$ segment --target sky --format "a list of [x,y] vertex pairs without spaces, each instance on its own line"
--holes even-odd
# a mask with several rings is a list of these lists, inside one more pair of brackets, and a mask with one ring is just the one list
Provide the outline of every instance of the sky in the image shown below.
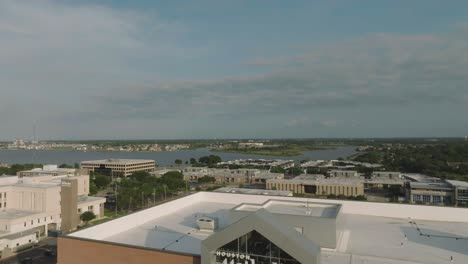
[[40,140],[65,139],[144,139],[251,138],[459,137],[468,135],[468,1],[396,0],[391,1],[369,0],[292,1],[274,0],[121,1],[21,0],[0,0],[0,140],[31,139],[36,127],[36,135]]

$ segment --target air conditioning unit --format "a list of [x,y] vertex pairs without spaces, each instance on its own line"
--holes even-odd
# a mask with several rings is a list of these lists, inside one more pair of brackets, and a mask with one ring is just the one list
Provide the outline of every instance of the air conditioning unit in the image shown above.
[[216,218],[208,217],[202,217],[196,220],[197,224],[198,227],[200,231],[214,232],[217,229],[218,221]]

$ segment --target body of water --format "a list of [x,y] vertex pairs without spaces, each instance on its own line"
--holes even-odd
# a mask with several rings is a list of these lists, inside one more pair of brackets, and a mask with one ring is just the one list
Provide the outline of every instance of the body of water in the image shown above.
[[197,159],[202,156],[213,154],[221,157],[223,161],[238,159],[247,159],[249,158],[256,159],[260,158],[265,159],[292,159],[296,160],[323,159],[336,159],[340,157],[345,158],[355,153],[355,147],[351,146],[345,146],[334,149],[308,151],[299,156],[276,156],[256,155],[235,153],[213,152],[208,149],[204,148],[193,150],[184,150],[168,152],[105,152],[87,151],[89,152],[66,150],[60,151],[56,150],[52,151],[42,150],[0,150],[0,163],[14,164],[16,163],[61,164],[65,163],[70,165],[87,160],[106,159],[111,158],[134,159],[150,159],[155,160],[158,165],[164,166],[173,165],[176,159],[180,159],[187,162],[192,157]]

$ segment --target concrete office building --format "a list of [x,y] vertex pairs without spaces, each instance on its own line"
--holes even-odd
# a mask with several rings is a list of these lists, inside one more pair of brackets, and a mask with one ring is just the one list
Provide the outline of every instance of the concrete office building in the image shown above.
[[125,264],[130,263],[201,264],[236,263],[319,264],[379,263],[384,264],[431,264],[450,263],[451,259],[456,263],[468,263],[468,209],[349,201],[340,201],[259,195],[199,192],[188,196],[58,238],[58,264],[101,263]]
[[348,170],[332,170],[328,172],[329,175],[333,177],[358,177],[359,175],[360,174],[356,171]]
[[323,175],[315,175],[303,174],[289,180],[287,179],[282,179],[266,180],[266,188],[269,190],[292,191],[293,193],[319,195],[337,195],[353,196],[364,195],[364,187],[363,180],[356,178],[330,177],[328,178]]
[[60,229],[62,221],[60,204],[61,202],[60,192],[61,188],[60,184],[37,182],[27,178],[21,179],[17,176],[0,176],[0,244],[1,258],[5,258],[17,250],[34,244],[42,237],[47,236],[49,229]]
[[60,186],[60,196],[61,225],[58,229],[67,232],[76,229],[81,222],[80,217],[81,214],[86,211],[92,211],[98,219],[104,216],[104,204],[106,200],[104,197],[93,197],[89,196],[89,186],[90,180],[89,171],[85,169],[67,169],[66,174],[60,175],[56,175],[56,165],[46,165],[42,170],[43,173],[39,173],[40,169],[35,169],[33,174],[29,171],[22,171],[17,174],[20,175],[24,175],[23,179],[31,182],[57,184]]
[[155,160],[125,159],[107,159],[105,160],[82,161],[80,166],[84,169],[88,169],[91,171],[99,173],[103,175],[112,176],[126,177],[137,171],[142,171],[151,172],[155,170]]
[[285,174],[279,173],[272,173],[264,170],[254,169],[227,169],[203,168],[189,167],[182,170],[182,172],[184,175],[184,180],[192,182],[197,182],[199,178],[206,176],[215,177],[215,183],[222,184],[232,185],[247,184],[254,184],[265,185],[268,179],[283,179]]

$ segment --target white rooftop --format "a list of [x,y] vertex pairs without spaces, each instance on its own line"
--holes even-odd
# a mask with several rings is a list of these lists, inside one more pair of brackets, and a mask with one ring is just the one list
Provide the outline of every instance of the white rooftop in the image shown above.
[[234,210],[245,211],[256,211],[260,209],[265,209],[269,212],[275,214],[279,214],[292,215],[321,217],[328,218],[332,218],[336,217],[339,210],[339,206],[333,204],[315,203],[311,203],[307,202],[274,200],[270,200],[262,204],[242,204],[234,208]]
[[44,214],[41,212],[37,212],[24,210],[12,209],[4,209],[0,211],[0,219],[6,219],[10,220],[13,219],[22,218],[28,216],[39,214]]
[[327,264],[369,263],[384,264],[432,264],[449,263],[452,255],[456,263],[468,263],[468,209],[443,207],[347,201],[338,201],[271,196],[200,192],[189,196],[70,234],[68,236],[105,241],[196,255],[200,255],[201,241],[212,234],[198,230],[196,220],[204,216],[218,219],[220,231],[229,223],[229,213],[231,209],[247,204],[255,204],[273,213],[302,214],[306,208],[300,205],[308,205],[315,209],[314,216],[325,217],[333,212],[332,207],[341,204],[341,212],[344,219],[344,229],[341,233],[335,250],[322,250],[322,263]]

